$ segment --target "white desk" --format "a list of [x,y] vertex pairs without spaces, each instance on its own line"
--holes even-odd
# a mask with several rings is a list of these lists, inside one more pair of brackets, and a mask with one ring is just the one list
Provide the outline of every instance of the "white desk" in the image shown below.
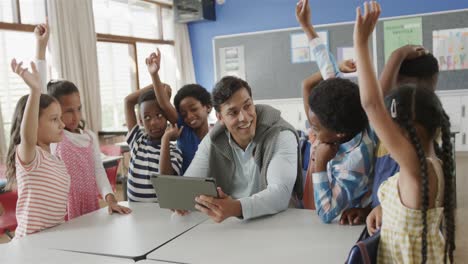
[[121,148],[122,153],[127,152],[131,151],[130,150],[128,143],[125,141],[116,143],[114,144],[118,146]]
[[127,264],[134,263],[133,260],[128,259],[86,254],[55,250],[32,248],[13,241],[6,244],[0,244],[0,263],[10,264],[29,264],[33,263],[38,264],[61,264],[65,263],[70,264],[97,263],[102,264]]
[[102,159],[104,168],[107,168],[112,167],[117,165],[119,160],[123,159],[123,156],[106,156],[102,157]]
[[149,254],[148,259],[196,264],[223,263],[312,263],[316,262],[333,263],[343,263],[346,259],[350,249],[354,245],[365,226],[342,226],[336,223],[332,224],[323,224],[313,210],[290,209],[282,213],[250,221],[242,221],[235,218],[231,218],[221,224],[217,224],[209,220],[197,226],[178,238]]
[[34,234],[24,237],[20,241],[25,244],[40,248],[57,249],[127,258],[134,258],[142,256],[153,250],[198,224],[207,219],[206,216],[200,213],[192,213],[187,218],[179,216],[167,209],[160,209],[158,204],[150,203],[128,203],[124,202],[119,204],[130,207],[133,211],[130,215],[117,215],[119,214],[108,215],[107,208],[104,208],[92,213],[74,219],[59,226]]
[[174,262],[166,262],[162,261],[152,260],[144,259],[146,260],[142,260],[135,262],[138,264],[174,264]]

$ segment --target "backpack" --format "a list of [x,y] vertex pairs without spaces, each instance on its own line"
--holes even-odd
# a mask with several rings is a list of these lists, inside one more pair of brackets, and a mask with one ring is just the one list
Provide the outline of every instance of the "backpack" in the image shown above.
[[348,264],[372,264],[377,263],[377,257],[380,238],[380,231],[376,232],[373,236],[368,236],[367,228],[366,227],[361,235],[359,240],[352,248],[345,263]]

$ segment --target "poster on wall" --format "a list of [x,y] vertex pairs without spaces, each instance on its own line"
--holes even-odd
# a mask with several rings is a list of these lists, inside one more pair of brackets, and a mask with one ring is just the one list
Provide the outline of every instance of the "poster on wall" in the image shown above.
[[221,77],[229,75],[238,77],[246,81],[245,67],[244,48],[243,46],[236,46],[230,47],[220,48],[220,63]]
[[460,28],[456,29],[452,29],[433,31],[433,54],[439,63],[439,70],[442,71],[459,70],[468,69],[468,28]]
[[410,18],[387,21],[384,21],[384,46],[385,62],[387,62],[392,52],[402,46],[410,44],[413,45],[423,45],[422,34],[422,17],[417,17],[415,18]]
[[[310,47],[308,39],[305,33],[290,33],[291,51],[291,61],[293,64],[298,63],[304,63],[308,62],[315,61],[315,58],[312,53],[312,48]],[[328,49],[328,31],[318,31],[317,33],[327,48]]]
[[[351,60],[355,61],[356,56],[355,51],[353,47],[338,47],[337,50],[337,62],[339,63],[345,60]],[[353,77],[357,77],[357,72],[353,72],[355,73],[346,73],[345,72],[344,77],[348,78]]]

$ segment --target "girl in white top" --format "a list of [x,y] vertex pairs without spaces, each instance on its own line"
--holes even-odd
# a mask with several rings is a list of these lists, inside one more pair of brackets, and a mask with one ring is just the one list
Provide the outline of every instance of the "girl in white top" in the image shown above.
[[22,67],[22,63],[17,63],[14,58],[11,65],[14,72],[21,76],[30,88],[30,94],[22,97],[18,102],[13,116],[10,145],[8,150],[6,166],[7,189],[18,188],[18,198],[16,212],[16,216],[18,224],[15,234],[15,239],[62,223],[66,214],[67,200],[70,183],[70,178],[62,160],[50,153],[50,143],[62,141],[64,124],[61,120],[61,109],[59,104],[54,98],[41,93],[40,76],[34,63],[31,63],[32,73]]
[[[132,211],[128,208],[118,205],[109,182],[102,162],[98,139],[95,133],[84,128],[84,123],[81,118],[81,103],[79,91],[73,83],[68,81],[51,81],[47,86],[47,93],[57,99],[61,106],[62,110],[62,120],[65,125],[64,136],[64,140],[57,144],[51,146],[52,153],[54,153],[62,158],[71,177],[71,182],[68,206],[68,220],[99,209],[98,198],[98,193],[104,198],[108,205],[109,213],[115,212],[126,214]],[[37,42],[36,58],[38,62],[42,85],[45,86],[46,74],[45,52],[49,36],[49,32],[48,23],[37,26],[34,32]]]

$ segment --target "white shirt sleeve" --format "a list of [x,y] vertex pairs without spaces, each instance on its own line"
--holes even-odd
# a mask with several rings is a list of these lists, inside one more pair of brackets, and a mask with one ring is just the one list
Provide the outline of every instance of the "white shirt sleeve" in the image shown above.
[[297,174],[298,144],[296,139],[293,133],[289,131],[283,131],[278,135],[277,142],[277,147],[274,152],[272,159],[267,170],[267,187],[266,189],[251,196],[239,199],[241,203],[243,216],[244,219],[248,219],[266,215],[275,214],[288,208]]
[[196,177],[208,177],[209,165],[209,158],[211,145],[211,141],[210,134],[207,134],[203,139],[199,145],[196,153],[191,163],[185,172],[183,176]]
[[51,154],[56,155],[57,155],[56,151],[58,146],[58,143],[51,143],[50,146],[50,150]]
[[37,60],[36,58],[35,64],[36,62],[37,69],[40,75],[41,81],[41,92],[47,94],[47,65],[46,60]]
[[101,153],[97,136],[93,131],[87,130],[87,132],[91,135],[93,142],[93,147],[95,167],[95,173],[97,185],[99,191],[104,201],[107,194],[113,194],[112,188],[109,182],[106,172],[104,168],[103,163],[101,156]]

